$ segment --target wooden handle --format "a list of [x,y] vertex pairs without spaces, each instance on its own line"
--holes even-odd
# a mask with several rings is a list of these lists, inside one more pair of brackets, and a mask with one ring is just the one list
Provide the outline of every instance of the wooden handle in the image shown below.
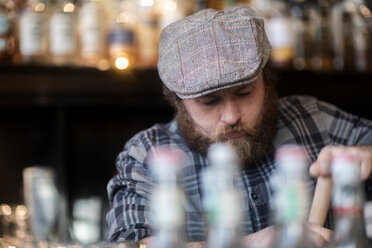
[[318,225],[323,226],[326,218],[330,203],[331,199],[332,189],[332,179],[330,178],[319,177],[317,182],[312,203],[308,220],[308,222],[314,223]]

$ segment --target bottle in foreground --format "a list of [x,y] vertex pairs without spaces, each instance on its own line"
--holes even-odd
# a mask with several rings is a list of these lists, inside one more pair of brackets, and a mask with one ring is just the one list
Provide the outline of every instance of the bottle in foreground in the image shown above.
[[203,203],[206,214],[207,212],[208,232],[207,248],[235,248],[244,247],[241,241],[242,235],[241,229],[243,216],[242,209],[242,197],[240,192],[234,183],[238,174],[239,167],[236,153],[231,146],[221,143],[212,145],[208,152],[208,158],[211,166],[204,171],[203,176],[204,201]]
[[180,248],[184,247],[184,212],[182,204],[183,192],[179,186],[179,174],[184,162],[184,155],[178,150],[174,150],[162,148],[156,150],[150,160],[150,165],[155,177],[157,184],[152,194],[150,202],[153,231],[152,235],[154,239],[153,243],[153,247],[160,248]]
[[35,240],[48,241],[54,241],[58,239],[58,218],[59,206],[61,203],[58,190],[57,189],[54,171],[50,168],[35,166],[24,168],[23,172],[24,194],[26,206],[30,215],[31,231]]
[[334,217],[335,217],[335,228],[334,235],[329,247],[336,248],[346,247],[361,248],[370,247],[372,246],[366,237],[364,228],[363,217],[363,208],[364,198],[362,186],[360,179],[360,170],[354,157],[347,155],[341,155],[334,158],[332,163],[333,193],[332,201]]
[[306,173],[308,166],[308,159],[307,154],[302,147],[293,145],[287,145],[280,148],[276,155],[276,162],[277,170],[271,181],[274,190],[273,207],[275,222],[274,236],[270,247],[281,248],[304,248],[315,247],[310,240],[309,235],[305,226],[305,221],[308,211],[309,194],[306,185],[307,180]]

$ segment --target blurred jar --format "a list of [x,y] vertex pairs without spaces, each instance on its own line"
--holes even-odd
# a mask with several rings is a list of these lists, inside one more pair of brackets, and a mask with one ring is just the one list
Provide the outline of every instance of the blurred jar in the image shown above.
[[294,51],[292,26],[289,11],[289,7],[285,1],[281,0],[272,1],[270,10],[267,17],[266,24],[266,29],[267,35],[272,47],[271,56],[271,63],[276,67],[283,68],[287,69],[292,68],[292,63],[293,55]]
[[49,11],[48,0],[28,0],[26,6],[23,10],[20,19],[19,29],[20,43],[20,51],[23,62],[30,63],[46,63],[48,60],[48,35]]
[[311,45],[311,31],[310,14],[311,6],[308,1],[291,0],[290,10],[292,25],[292,30],[294,38],[293,44],[294,44],[293,64],[293,68],[297,70],[307,70],[311,69],[311,52],[312,54]]
[[0,61],[5,62],[14,62],[17,50],[16,39],[16,15],[15,2],[11,0],[0,0]]
[[60,0],[57,5],[51,18],[49,27],[50,33],[50,48],[51,58],[53,63],[59,65],[72,65],[76,63],[77,59],[78,44],[77,29],[77,7],[72,0]]
[[24,197],[27,209],[29,210],[31,230],[33,237],[37,240],[42,240],[49,241],[59,239],[57,237],[60,233],[59,219],[58,219],[63,202],[57,189],[55,175],[53,169],[44,167],[34,166],[30,167],[23,168],[23,177]]
[[334,57],[332,37],[332,25],[331,27],[332,20],[332,16],[331,5],[330,0],[319,0],[314,3],[314,6],[311,10],[311,20],[313,28],[312,41],[312,55],[311,64],[313,69],[316,70],[329,71],[333,69],[333,57]]
[[136,64],[138,51],[134,29],[137,21],[136,17],[135,4],[134,0],[114,0],[111,10],[113,14],[110,19],[109,44],[109,54],[110,62],[115,69],[122,70],[133,67]]
[[[138,45],[138,65],[142,67],[155,67],[157,62],[158,47],[159,33],[159,27],[155,4],[160,1],[148,0],[142,0],[138,2],[138,21],[136,30],[136,34]],[[175,7],[174,5],[171,6]]]
[[[80,61],[82,65],[93,66],[103,69],[108,68],[109,67],[107,57],[107,44],[106,40],[107,36],[107,13],[102,0],[84,0],[80,8],[79,15],[79,38],[81,51],[80,56]],[[105,68],[102,67],[106,65]]]

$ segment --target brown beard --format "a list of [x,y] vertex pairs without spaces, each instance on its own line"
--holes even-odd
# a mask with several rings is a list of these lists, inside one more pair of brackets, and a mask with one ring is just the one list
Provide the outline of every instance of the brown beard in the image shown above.
[[[210,145],[217,142],[223,142],[231,144],[235,149],[240,159],[243,168],[245,168],[251,164],[256,162],[265,156],[268,148],[276,132],[276,127],[278,115],[278,98],[274,87],[270,84],[265,84],[265,94],[263,114],[261,122],[258,124],[256,128],[250,128],[240,123],[234,126],[227,127],[212,138],[207,137],[199,131],[191,117],[182,103],[177,104],[177,114],[176,116],[181,133],[184,139],[191,149],[205,155]],[[237,138],[228,138],[227,133],[235,132],[244,133],[243,137]]]

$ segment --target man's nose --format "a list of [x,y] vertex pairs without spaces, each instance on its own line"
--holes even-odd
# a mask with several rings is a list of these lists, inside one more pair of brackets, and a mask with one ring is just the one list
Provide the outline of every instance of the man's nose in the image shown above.
[[224,123],[231,126],[235,125],[240,121],[241,117],[241,112],[239,106],[235,101],[231,100],[225,102],[223,110],[222,109],[221,119]]

